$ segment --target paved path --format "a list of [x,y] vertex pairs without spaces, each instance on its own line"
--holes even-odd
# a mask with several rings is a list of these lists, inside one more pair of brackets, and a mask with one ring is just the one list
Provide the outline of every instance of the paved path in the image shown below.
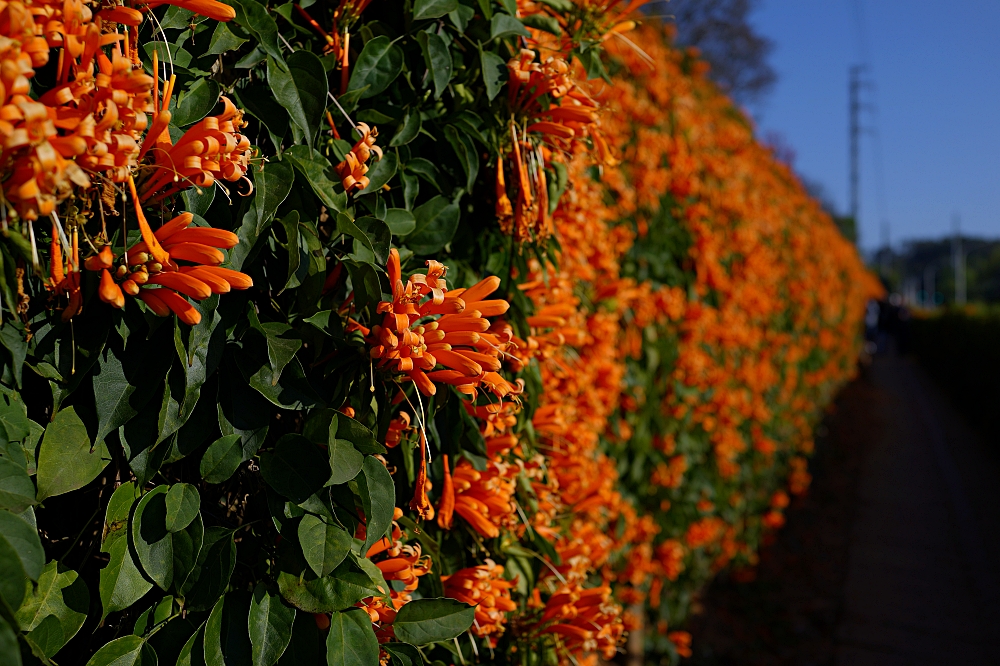
[[850,534],[847,573],[836,640],[836,666],[911,666],[959,664],[969,666],[1000,664],[1000,462],[997,455],[966,427],[946,399],[913,361],[892,356],[879,356],[869,377],[880,398],[872,407],[881,432],[862,459],[854,521]]

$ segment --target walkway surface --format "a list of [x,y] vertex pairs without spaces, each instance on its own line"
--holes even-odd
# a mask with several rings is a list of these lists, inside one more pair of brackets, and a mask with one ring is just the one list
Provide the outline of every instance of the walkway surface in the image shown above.
[[796,500],[788,512],[788,524],[762,552],[756,580],[745,584],[723,579],[712,585],[703,599],[704,612],[692,622],[695,654],[691,666],[899,666],[1000,665],[1000,448],[995,437],[991,448],[969,427],[914,360],[880,354],[864,375],[845,390],[817,440],[817,454],[810,467],[815,480],[807,496]]
[[872,406],[882,431],[862,460],[854,522],[849,538],[849,558],[840,623],[836,634],[838,666],[953,664],[1000,664],[1000,469],[995,454],[967,426],[918,366],[912,360],[880,355],[869,374],[880,399]]

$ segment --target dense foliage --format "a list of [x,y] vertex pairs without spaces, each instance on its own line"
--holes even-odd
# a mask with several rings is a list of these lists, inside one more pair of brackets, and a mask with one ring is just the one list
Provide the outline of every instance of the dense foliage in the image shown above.
[[876,290],[851,247],[791,173],[755,142],[748,121],[704,78],[705,66],[653,26],[638,29],[629,17],[639,2],[440,0],[264,4],[251,0],[141,0],[128,7],[67,0],[0,0],[3,163],[0,492],[0,655],[4,663],[155,664],[593,663],[623,650],[626,630],[644,635],[649,660],[686,655],[691,637],[680,629],[695,591],[730,561],[750,565],[763,532],[780,526],[788,494],[805,490],[811,428],[836,389],[852,375],[864,300]]

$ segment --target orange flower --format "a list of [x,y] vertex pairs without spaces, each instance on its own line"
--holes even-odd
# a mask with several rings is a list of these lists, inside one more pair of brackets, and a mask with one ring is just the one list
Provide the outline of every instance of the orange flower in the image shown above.
[[484,471],[478,471],[464,458],[456,466],[451,474],[454,491],[454,511],[467,522],[477,532],[485,538],[494,538],[500,535],[500,528],[512,526],[515,509],[512,499],[516,488],[516,468],[505,463],[488,460]]
[[482,565],[462,569],[449,576],[442,576],[445,596],[475,606],[475,619],[471,630],[474,635],[485,638],[490,647],[496,647],[497,639],[503,634],[507,618],[506,614],[517,609],[516,604],[511,600],[510,591],[514,583],[503,578],[504,567],[487,558]]

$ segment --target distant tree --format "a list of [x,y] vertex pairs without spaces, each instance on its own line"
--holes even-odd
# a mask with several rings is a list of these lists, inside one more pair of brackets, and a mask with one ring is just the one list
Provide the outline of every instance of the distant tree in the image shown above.
[[767,59],[773,48],[772,41],[758,33],[750,23],[749,16],[757,4],[757,0],[670,0],[670,3],[656,3],[656,10],[673,16],[676,23],[678,44],[697,47],[712,67],[710,76],[739,103],[746,104],[756,102],[771,89],[776,79],[776,74]]

